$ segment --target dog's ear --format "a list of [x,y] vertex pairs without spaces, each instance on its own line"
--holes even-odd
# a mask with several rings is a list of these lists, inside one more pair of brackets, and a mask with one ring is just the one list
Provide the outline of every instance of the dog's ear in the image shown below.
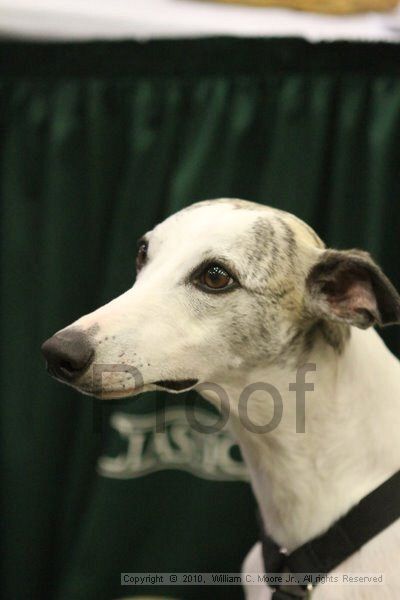
[[385,325],[400,322],[400,297],[395,288],[367,252],[356,250],[339,251],[333,250],[326,250],[321,255],[318,261],[312,268],[306,280],[306,285],[308,297],[308,310],[319,317],[344,322],[364,329],[374,324]]

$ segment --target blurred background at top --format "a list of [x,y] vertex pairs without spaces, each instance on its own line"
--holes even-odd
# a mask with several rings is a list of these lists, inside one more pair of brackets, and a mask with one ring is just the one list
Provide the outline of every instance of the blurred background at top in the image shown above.
[[4,36],[54,40],[113,39],[140,39],[230,35],[241,36],[304,37],[309,40],[336,39],[373,40],[395,40],[400,38],[400,11],[397,0],[222,0],[218,1],[192,0],[95,0],[1,0],[0,32]]

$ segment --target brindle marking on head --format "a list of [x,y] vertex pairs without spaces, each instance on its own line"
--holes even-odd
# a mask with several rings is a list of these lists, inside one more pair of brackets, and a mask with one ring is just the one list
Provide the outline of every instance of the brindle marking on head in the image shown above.
[[288,224],[280,217],[271,212],[266,219],[264,215],[257,218],[251,228],[250,234],[251,244],[247,244],[246,255],[248,259],[252,276],[256,279],[263,278],[264,282],[268,282],[268,280],[278,278],[280,274],[286,273],[293,268],[297,249],[297,243],[294,233]]
[[345,324],[336,323],[328,321],[321,321],[320,326],[320,330],[326,342],[332,347],[339,353],[343,352],[345,345],[351,335],[351,327]]
[[[349,335],[349,328],[344,325],[319,319],[315,320],[304,314],[302,306],[303,299],[299,293],[299,281],[304,279],[303,266],[298,262],[299,245],[304,243],[323,250],[325,245],[312,228],[292,214],[278,209],[239,199],[222,198],[214,200],[206,200],[185,208],[184,211],[219,204],[225,204],[234,210],[253,210],[261,214],[255,220],[249,231],[235,241],[235,245],[243,247],[247,261],[246,283],[248,291],[255,299],[251,316],[252,330],[247,331],[243,330],[243,315],[238,304],[237,311],[233,308],[232,323],[233,334],[229,343],[239,352],[242,346],[246,346],[246,353],[251,361],[271,358],[282,363],[293,361],[302,365],[318,340],[323,339],[337,352],[342,352]],[[287,341],[283,349],[280,345],[282,340],[272,336],[279,322],[279,314],[283,309],[294,318],[290,330],[280,333],[286,336]],[[253,326],[257,329],[259,335],[255,336]]]
[[[254,236],[254,248],[252,252],[248,251],[247,255],[257,267],[261,269],[267,282],[271,279],[280,279],[281,287],[269,286],[266,295],[264,290],[258,296],[258,305],[264,309],[268,306],[268,321],[269,325],[275,321],[277,316],[275,309],[284,308],[294,314],[298,311],[297,300],[295,294],[296,283],[294,279],[298,265],[297,257],[299,249],[295,232],[292,227],[292,221],[295,227],[301,226],[306,234],[314,243],[317,248],[325,248],[324,244],[312,229],[292,215],[287,219],[287,214],[277,210],[272,222],[262,217],[256,220],[252,228],[252,232]],[[349,326],[320,319],[316,320],[305,320],[301,310],[295,324],[285,350],[280,353],[279,360],[284,362],[295,356],[299,364],[303,364],[319,338],[324,339],[336,352],[341,353],[350,335]],[[271,342],[265,317],[260,323],[262,335]],[[255,314],[262,315],[262,309]],[[273,226],[278,222],[279,228]]]
[[289,262],[291,266],[293,265],[295,258],[297,254],[297,248],[298,248],[296,240],[294,233],[292,229],[284,219],[278,216],[278,220],[282,227],[284,231],[285,252],[287,256]]
[[318,319],[304,332],[303,341],[303,355],[306,358],[314,347],[317,340],[321,338],[337,352],[340,353],[344,350],[345,343],[350,337],[350,327],[344,324],[327,321],[322,319]]
[[322,340],[332,347],[336,353],[341,354],[345,347],[346,343],[350,337],[351,333],[350,327],[344,324],[326,321],[321,319],[294,327],[292,336],[287,343],[285,347],[278,357],[278,363],[284,365],[291,362],[297,368],[306,363],[310,354],[319,340]]

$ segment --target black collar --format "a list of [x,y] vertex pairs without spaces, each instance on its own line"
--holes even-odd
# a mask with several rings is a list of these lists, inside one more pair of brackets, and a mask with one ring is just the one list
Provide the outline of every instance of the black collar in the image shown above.
[[[365,497],[345,515],[333,524],[326,532],[306,543],[289,554],[285,553],[270,537],[265,534],[263,526],[261,538],[265,573],[305,573],[322,575],[326,574],[358,550],[371,539],[390,525],[400,517],[400,470]],[[288,600],[296,598],[310,598],[310,590],[316,585],[315,580],[313,585],[283,586],[274,589],[273,600]]]

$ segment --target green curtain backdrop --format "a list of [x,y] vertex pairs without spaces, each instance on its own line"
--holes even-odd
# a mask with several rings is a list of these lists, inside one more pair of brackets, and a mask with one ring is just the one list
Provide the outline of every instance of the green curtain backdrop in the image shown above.
[[[155,395],[103,407],[48,378],[39,350],[41,342],[55,331],[125,290],[133,282],[136,239],[163,217],[199,199],[227,196],[243,197],[292,211],[312,225],[327,242],[341,248],[358,246],[370,250],[400,288],[398,257],[400,178],[400,49],[399,45],[334,43],[313,45],[299,40],[238,40],[226,38],[185,41],[56,44],[0,43],[1,342],[1,529],[2,561],[1,588],[4,598],[18,600],[106,600],[155,593],[186,599],[242,598],[239,587],[189,588],[120,587],[120,572],[238,571],[243,557],[257,537],[253,499],[239,454],[226,435],[197,437],[187,429],[181,449],[171,439],[182,424],[184,398]],[[167,407],[168,434],[156,440],[152,434],[156,410]],[[384,333],[393,351],[400,353],[400,333],[394,328]]]

